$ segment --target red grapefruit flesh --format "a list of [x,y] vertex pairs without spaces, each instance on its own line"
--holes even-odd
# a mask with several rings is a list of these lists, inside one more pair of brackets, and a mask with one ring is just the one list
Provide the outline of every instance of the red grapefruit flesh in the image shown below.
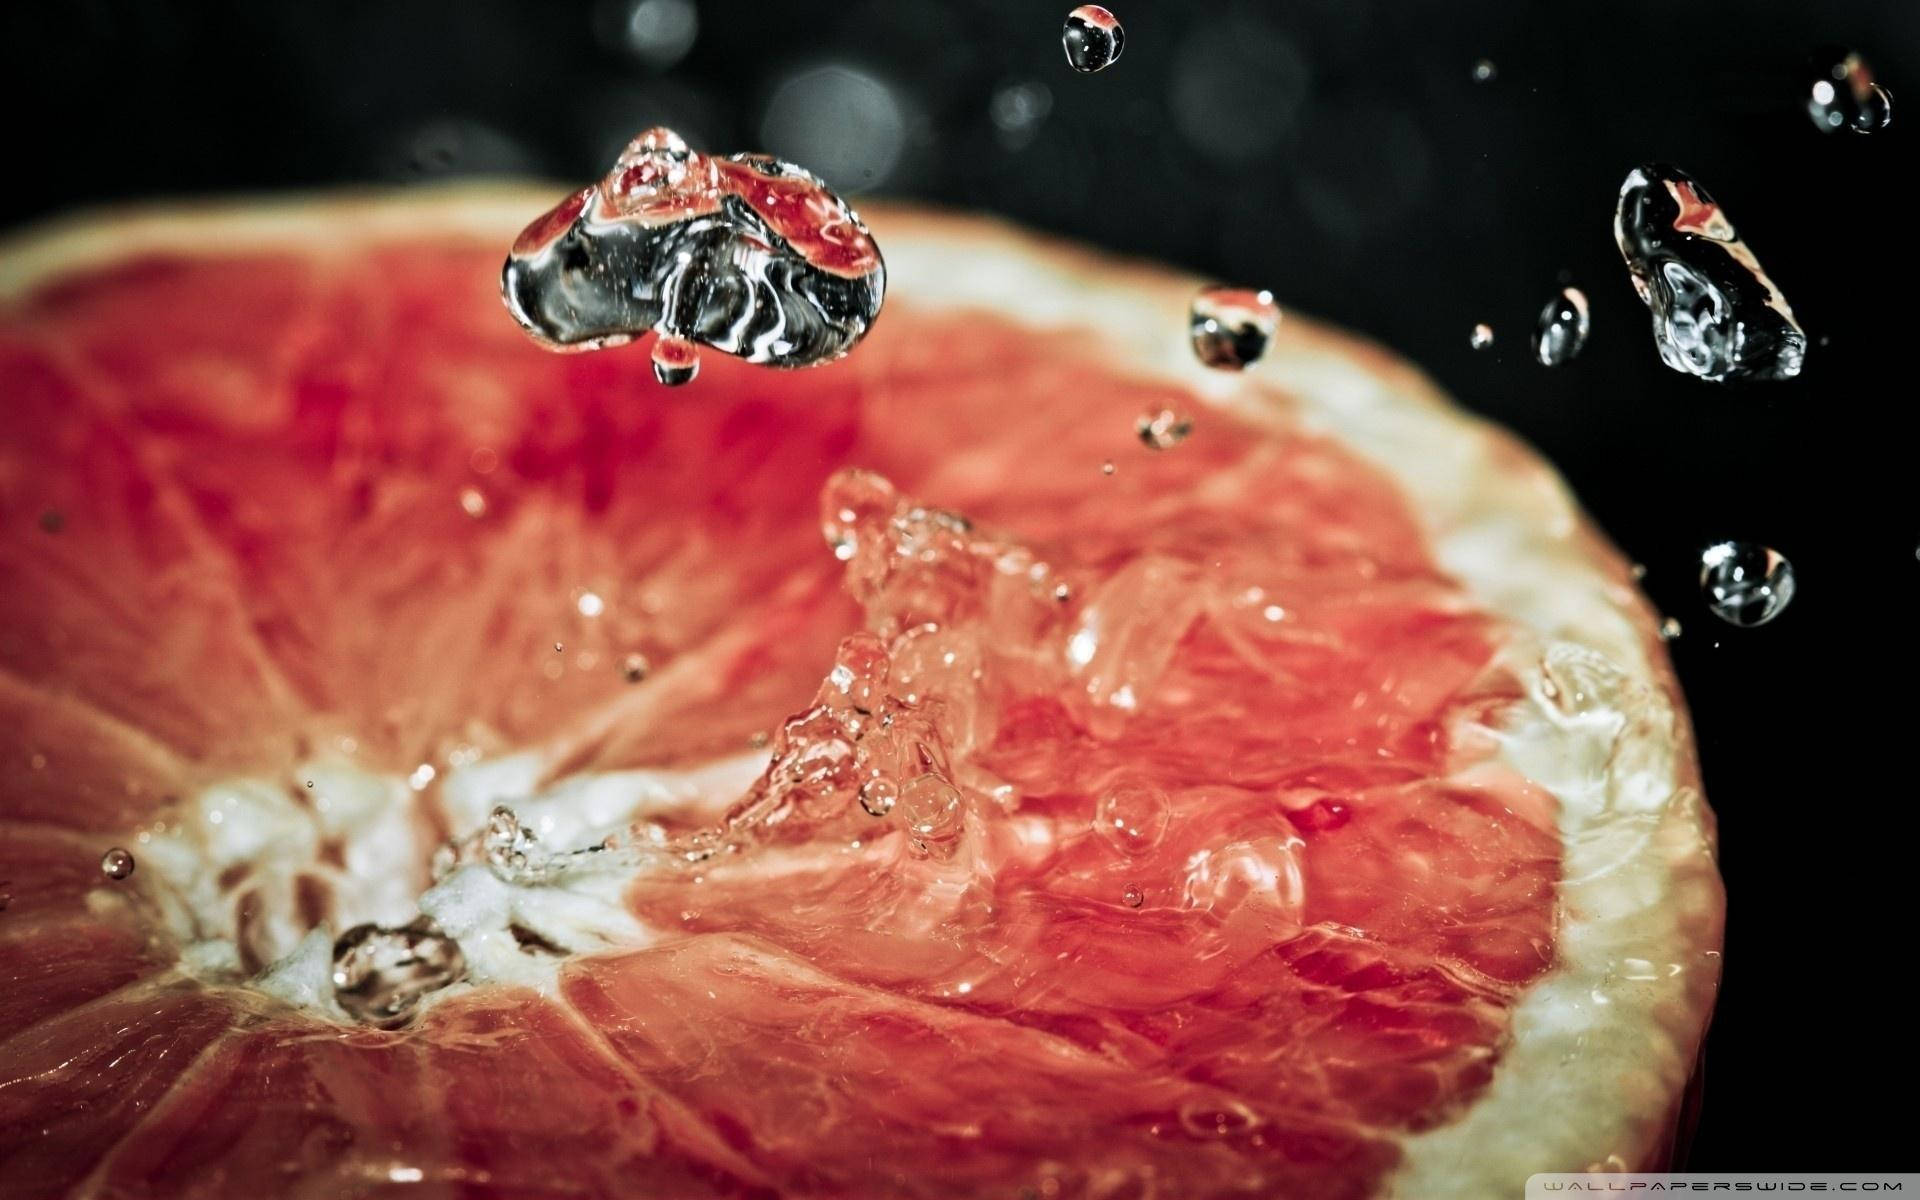
[[[888,212],[871,222],[894,277],[888,313],[851,359],[812,371],[769,373],[711,354],[694,386],[659,388],[644,348],[560,358],[528,345],[496,300],[499,252],[538,201],[471,193],[98,223],[8,248],[0,285],[0,880],[0,1176],[17,1195],[409,1195],[1416,1196],[1517,1194],[1531,1170],[1656,1162],[1716,985],[1721,899],[1685,728],[1647,611],[1548,473],[1507,441],[1435,404],[1424,382],[1378,353],[1289,316],[1265,361],[1229,379],[1184,361],[1187,281],[1074,254],[992,226]],[[691,866],[634,865],[587,917],[585,890],[520,889],[513,941],[464,941],[474,972],[394,1032],[348,1026],[292,965],[259,974],[312,926],[368,918],[430,886],[425,852],[503,798],[562,815],[631,791],[662,838],[701,828],[734,801],[770,749],[777,767],[749,796],[785,796],[731,853]],[[835,647],[864,627],[882,636],[889,745],[952,785],[867,816],[835,765],[782,792],[850,720]],[[821,541],[820,498],[882,487],[849,467],[887,479],[843,565]],[[1135,418],[1168,407],[1196,418],[1186,442],[1156,454],[1134,439]],[[469,905],[501,891],[477,865],[435,893]],[[99,852],[119,843],[143,864],[122,883],[99,876]]]

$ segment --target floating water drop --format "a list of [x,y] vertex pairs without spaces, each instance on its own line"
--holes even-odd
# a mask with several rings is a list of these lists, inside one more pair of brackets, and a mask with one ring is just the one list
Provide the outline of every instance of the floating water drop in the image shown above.
[[1664,641],[1670,642],[1678,639],[1683,632],[1681,622],[1676,618],[1668,617],[1663,620],[1658,630],[1660,638]]
[[1072,10],[1067,16],[1063,30],[1062,42],[1069,65],[1078,72],[1089,73],[1100,71],[1119,59],[1123,50],[1125,37],[1123,27],[1111,12],[1099,5],[1082,5]]
[[1488,349],[1494,344],[1495,336],[1493,328],[1487,323],[1477,323],[1470,332],[1469,344],[1472,349],[1478,351]]
[[1478,83],[1488,83],[1497,78],[1498,71],[1497,66],[1491,59],[1481,58],[1474,65],[1472,69],[1472,79]]
[[858,801],[865,812],[877,818],[887,816],[894,808],[899,798],[899,788],[891,778],[876,777],[863,784],[858,793]]
[[1795,575],[1791,563],[1775,550],[1750,542],[1721,542],[1703,551],[1700,584],[1710,611],[1728,623],[1742,627],[1762,626],[1777,617],[1791,602],[1795,589]]
[[1846,129],[1858,133],[1872,133],[1887,127],[1891,120],[1892,95],[1875,81],[1870,68],[1857,52],[1835,49],[1816,56],[1806,108],[1816,127],[1826,133]]
[[1583,348],[1590,330],[1589,302],[1580,289],[1569,287],[1563,289],[1542,311],[1535,331],[1533,345],[1537,361],[1546,366],[1562,365],[1577,356]]
[[134,873],[136,866],[134,856],[126,849],[119,847],[112,847],[104,853],[100,862],[100,870],[105,877],[112,880],[124,880]]
[[458,944],[423,918],[400,929],[364,923],[345,932],[334,944],[332,978],[336,1000],[349,1015],[365,1023],[389,1028],[406,1023],[425,996],[460,980],[467,972],[466,960]]
[[1651,311],[1654,338],[1662,360],[1672,369],[1713,381],[1790,379],[1800,373],[1807,339],[1782,295],[1738,236],[1724,212],[1695,180],[1675,167],[1655,164],[1636,168],[1623,183],[1615,218],[1615,236],[1636,290]]
[[1143,890],[1137,885],[1129,884],[1122,893],[1122,901],[1129,908],[1138,908],[1142,906],[1145,898]]
[[692,150],[672,131],[657,127],[635,138],[607,175],[534,221],[515,241],[502,272],[502,295],[511,314],[536,341],[555,350],[591,350],[621,345],[650,330],[660,335],[654,350],[655,375],[668,385],[688,382],[698,370],[698,343],[758,364],[787,368],[815,365],[842,357],[862,338],[882,307],[886,274],[878,248],[856,214],[815,176],[788,162],[755,153],[716,158]]
[[1195,354],[1204,365],[1218,369],[1241,370],[1259,360],[1265,353],[1276,331],[1281,314],[1270,291],[1210,286],[1196,294],[1190,308],[1190,334]]
[[621,661],[621,670],[623,678],[629,683],[638,683],[645,679],[650,668],[647,658],[641,654],[636,652],[625,655]]
[[1123,783],[1107,791],[1098,801],[1093,822],[1094,831],[1110,846],[1129,857],[1145,855],[1161,842],[1169,826],[1171,817],[1169,801],[1165,793],[1149,783]]
[[1144,414],[1136,421],[1136,434],[1141,443],[1151,450],[1164,451],[1173,448],[1185,440],[1193,431],[1193,420],[1168,409],[1162,409],[1157,412]]

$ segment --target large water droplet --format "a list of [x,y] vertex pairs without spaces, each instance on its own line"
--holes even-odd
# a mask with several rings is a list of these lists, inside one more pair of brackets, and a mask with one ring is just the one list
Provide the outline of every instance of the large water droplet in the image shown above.
[[1730,624],[1747,628],[1762,625],[1776,618],[1791,602],[1795,589],[1795,575],[1791,563],[1775,550],[1749,542],[1721,542],[1703,551],[1700,584],[1710,611]]
[[1196,294],[1190,309],[1190,333],[1195,354],[1204,365],[1219,369],[1240,370],[1260,359],[1266,351],[1277,328],[1281,314],[1269,291],[1223,287],[1209,287]]
[[1122,52],[1125,38],[1123,27],[1110,11],[1098,5],[1082,5],[1072,10],[1066,19],[1062,36],[1062,42],[1070,67],[1082,73],[1097,72],[1117,61]]
[[943,777],[928,772],[909,780],[901,789],[896,807],[915,849],[923,853],[940,854],[948,849],[961,831],[963,800],[957,789]]
[[425,996],[462,979],[468,967],[458,943],[423,918],[400,929],[364,923],[349,930],[334,943],[332,980],[337,1003],[353,1018],[369,1024],[390,1028],[407,1022]]
[[126,848],[114,847],[106,851],[101,858],[100,869],[105,877],[112,880],[124,880],[134,873],[136,866],[135,858]]
[[1590,318],[1588,301],[1583,292],[1576,288],[1564,288],[1542,311],[1534,334],[1534,350],[1537,361],[1546,366],[1562,365],[1577,356],[1584,346],[1590,330]]
[[1122,783],[1103,794],[1097,803],[1093,824],[1094,831],[1113,848],[1130,857],[1146,854],[1159,844],[1169,827],[1171,814],[1168,798],[1158,787],[1143,783]]
[[1806,108],[1815,125],[1825,133],[1845,129],[1858,133],[1871,133],[1886,128],[1891,122],[1892,93],[1874,81],[1871,69],[1857,51],[1829,50],[1815,55]]
[[517,239],[502,271],[502,294],[511,313],[533,338],[552,349],[587,350],[621,345],[650,330],[662,339],[654,351],[656,374],[667,384],[685,383],[698,369],[696,342],[758,364],[787,368],[819,364],[843,356],[862,338],[881,308],[886,274],[878,248],[856,214],[818,178],[791,163],[756,153],[717,158],[696,152],[669,130],[656,128],[635,138],[608,174],[533,222]]
[[1807,339],[1784,298],[1743,243],[1724,212],[1695,180],[1675,167],[1655,164],[1635,169],[1623,183],[1615,218],[1615,237],[1639,295],[1651,310],[1654,339],[1662,359],[1672,369],[1713,381],[1790,379],[1801,371]]

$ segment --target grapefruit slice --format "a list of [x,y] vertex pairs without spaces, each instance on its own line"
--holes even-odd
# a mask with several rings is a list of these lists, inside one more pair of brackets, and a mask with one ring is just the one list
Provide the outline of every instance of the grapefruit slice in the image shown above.
[[[1483,1196],[1516,1194],[1531,1171],[1660,1163],[1716,990],[1723,900],[1686,720],[1648,609],[1547,467],[1380,350],[1289,314],[1260,364],[1230,377],[1197,367],[1183,337],[1193,282],[976,221],[896,210],[869,214],[894,279],[889,309],[856,355],[815,371],[770,373],[716,357],[691,388],[662,390],[642,349],[556,358],[526,344],[495,296],[500,251],[546,196],[474,189],[97,217],[26,236],[0,257],[0,814],[0,1174],[14,1196],[321,1195]],[[465,972],[394,1030],[355,1023],[331,989],[331,940],[359,922],[401,925],[424,914],[461,949]],[[1166,409],[1194,422],[1186,441],[1156,453],[1135,439],[1136,419]],[[140,869],[113,882],[96,865],[107,846],[130,848]]]

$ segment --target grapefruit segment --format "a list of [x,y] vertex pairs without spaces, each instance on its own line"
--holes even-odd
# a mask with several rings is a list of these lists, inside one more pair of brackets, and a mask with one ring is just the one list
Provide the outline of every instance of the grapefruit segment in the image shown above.
[[[362,204],[119,227],[0,255],[0,353],[23,401],[0,412],[0,823],[10,986],[0,1040],[0,1154],[28,1165],[26,1193],[166,1194],[442,1187],[461,1194],[872,1194],[1482,1195],[1514,1190],[1528,1169],[1651,1159],[1711,1005],[1721,902],[1686,738],[1645,608],[1532,459],[1432,405],[1426,385],[1386,358],[1291,318],[1257,368],[1226,380],[1184,358],[1186,284],[954,221],[882,213],[895,304],[851,359],[774,375],[716,355],[691,388],[661,389],[643,351],[552,357],[528,346],[496,306],[497,249],[535,206],[522,197]],[[463,949],[473,972],[397,1033],[348,1028],[326,995],[323,927],[406,920],[416,892]],[[434,842],[476,836],[496,803],[512,807],[545,877],[492,866],[476,841],[433,877]],[[1139,447],[1134,418],[1166,407],[1196,417],[1193,436],[1161,454]],[[126,885],[97,879],[98,833],[125,838],[144,866]],[[1600,1085],[1552,1069],[1571,1044],[1586,1047]],[[895,790],[860,799],[877,770]]]

